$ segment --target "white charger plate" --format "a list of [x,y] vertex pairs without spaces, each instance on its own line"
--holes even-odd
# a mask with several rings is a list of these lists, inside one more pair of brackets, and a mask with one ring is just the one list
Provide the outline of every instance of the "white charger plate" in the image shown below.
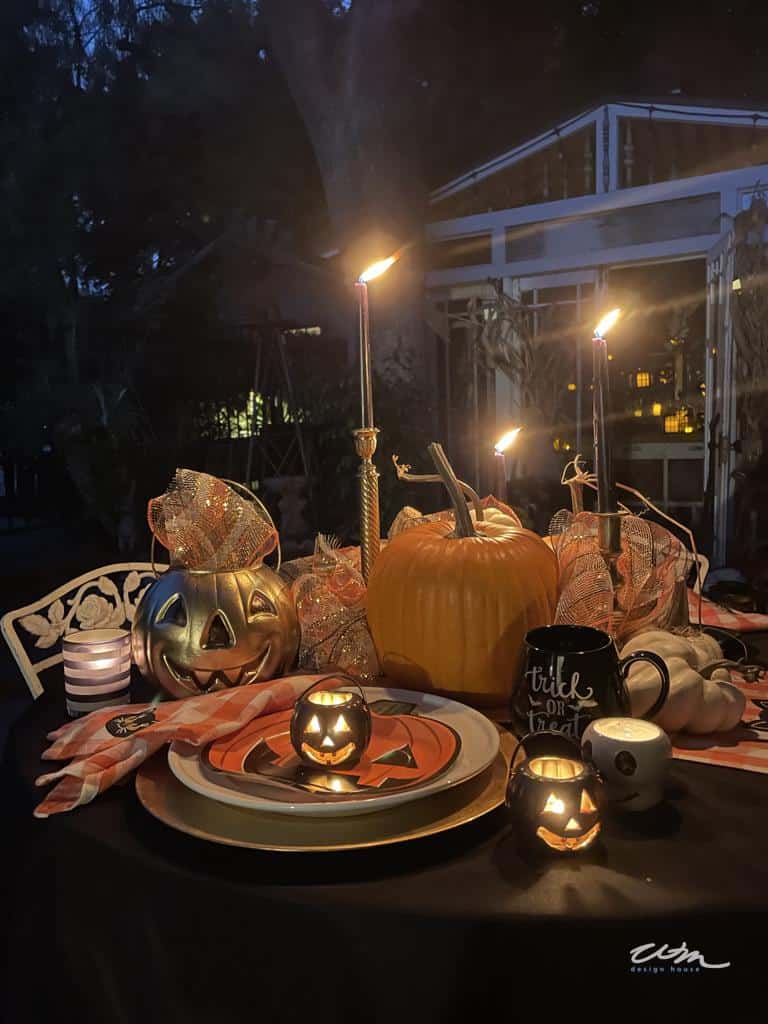
[[321,817],[336,817],[369,813],[433,795],[463,783],[482,773],[495,759],[499,750],[499,734],[495,725],[480,713],[458,702],[432,694],[377,687],[365,687],[364,692],[368,703],[385,700],[401,702],[417,706],[415,713],[435,719],[451,727],[459,736],[461,745],[457,757],[446,771],[434,779],[409,788],[356,798],[349,796],[341,800],[326,797],[322,794],[302,792],[300,801],[289,790],[255,781],[241,784],[229,776],[218,777],[205,768],[198,748],[174,741],[168,750],[168,764],[175,777],[184,785],[198,794],[232,806],[263,812]]

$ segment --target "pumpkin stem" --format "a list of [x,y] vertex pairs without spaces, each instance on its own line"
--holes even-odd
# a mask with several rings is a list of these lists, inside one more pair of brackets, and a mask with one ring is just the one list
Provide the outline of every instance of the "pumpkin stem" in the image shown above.
[[[399,463],[397,454],[392,454],[392,459],[398,479],[410,483],[443,483],[443,478],[438,474],[414,474],[410,472],[411,466]],[[466,496],[472,503],[477,521],[484,521],[484,512],[479,495],[472,487],[463,481],[457,479],[457,483]]]
[[476,534],[460,484],[440,444],[433,442],[428,446],[428,450],[440,478],[447,490],[453,504],[456,524],[456,536],[461,538],[477,536]]

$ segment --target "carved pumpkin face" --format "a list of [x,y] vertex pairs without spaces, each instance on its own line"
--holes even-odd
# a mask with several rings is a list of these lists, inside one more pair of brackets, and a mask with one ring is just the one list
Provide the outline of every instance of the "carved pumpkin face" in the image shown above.
[[144,676],[155,681],[174,697],[182,697],[273,678],[292,666],[298,646],[299,632],[295,610],[288,587],[275,572],[263,566],[259,568],[227,572],[193,572],[171,568],[148,588],[138,606],[132,629],[132,649],[134,661]]
[[296,753],[305,764],[340,769],[356,766],[368,746],[371,736],[371,715],[366,702],[359,694],[341,690],[316,690],[302,696],[296,703],[290,726],[291,742]]
[[507,805],[519,816],[519,823],[524,838],[556,852],[577,852],[590,846],[600,832],[600,825],[597,796],[597,778],[592,766],[574,758],[542,755],[526,760],[512,771],[507,796]]

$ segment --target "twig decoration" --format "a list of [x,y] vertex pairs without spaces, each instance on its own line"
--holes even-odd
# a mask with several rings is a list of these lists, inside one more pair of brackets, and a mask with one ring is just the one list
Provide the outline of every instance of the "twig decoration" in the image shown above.
[[[687,527],[660,509],[649,499],[636,489],[618,482],[616,486],[620,489],[633,495],[647,507],[667,521],[674,525],[686,534],[690,542],[695,564],[698,595],[697,615],[699,630],[702,626],[702,610],[703,606],[702,583],[697,548],[693,532]],[[560,482],[571,489],[572,501],[575,514],[577,502],[580,511],[584,510],[581,499],[581,488],[585,486],[597,491],[597,486],[595,474],[586,472],[579,464],[582,457],[580,453],[564,467]],[[619,508],[623,513],[631,514],[630,509],[620,501]],[[577,487],[579,491],[578,498],[574,501],[574,492]],[[573,468],[573,476],[567,476],[568,471]]]
[[[411,474],[411,465],[399,463],[399,458],[398,454],[393,454],[392,459],[398,479],[409,483],[444,483],[443,477],[438,474]],[[457,480],[459,487],[470,501],[473,507],[477,521],[484,521],[484,512],[479,495],[471,486],[462,481]]]

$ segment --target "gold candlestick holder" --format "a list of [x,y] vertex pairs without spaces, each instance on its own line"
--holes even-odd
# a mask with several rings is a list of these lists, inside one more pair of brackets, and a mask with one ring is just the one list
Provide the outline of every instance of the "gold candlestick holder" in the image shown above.
[[372,459],[376,451],[378,428],[372,427],[365,427],[354,430],[355,449],[362,462],[358,471],[359,491],[360,530],[361,552],[361,570],[364,581],[368,582],[369,576],[380,549],[380,522],[378,474]]

